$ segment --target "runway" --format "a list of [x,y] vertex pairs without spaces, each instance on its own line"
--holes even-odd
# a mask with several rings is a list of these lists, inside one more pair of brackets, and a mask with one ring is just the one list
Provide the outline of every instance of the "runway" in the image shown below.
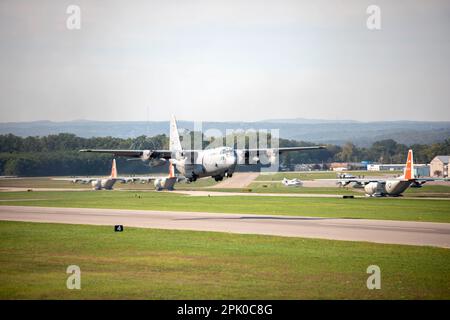
[[365,241],[379,243],[431,246],[450,248],[450,223],[416,222],[380,220],[327,218],[288,216],[278,216],[197,212],[130,210],[79,208],[62,208],[15,206],[0,206],[0,220],[40,222],[75,224],[102,225],[112,225],[121,224],[127,227],[135,227],[180,230],[212,231],[245,234],[255,234],[291,237],[317,238],[334,240]]
[[258,172],[238,172],[233,174],[233,178],[223,180],[223,181],[211,187],[212,188],[245,188],[251,183],[258,177],[260,173]]

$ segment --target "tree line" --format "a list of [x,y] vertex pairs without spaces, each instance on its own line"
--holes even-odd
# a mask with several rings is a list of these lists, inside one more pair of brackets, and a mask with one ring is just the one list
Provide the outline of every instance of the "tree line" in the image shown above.
[[[112,155],[85,153],[79,153],[78,149],[91,148],[116,149],[168,149],[169,138],[164,134],[151,137],[141,136],[134,138],[98,137],[82,138],[72,134],[61,134],[38,137],[21,137],[10,134],[0,136],[0,175],[35,176],[84,175],[91,175],[108,174],[111,166]],[[450,155],[450,137],[443,142],[428,145],[418,144],[408,146],[389,139],[375,142],[369,148],[360,148],[349,142],[341,146],[335,145],[326,145],[326,149],[322,150],[303,152],[295,152],[283,154],[280,159],[280,164],[287,166],[303,163],[303,164],[338,162],[355,162],[366,161],[380,163],[405,163],[408,148],[414,149],[415,163],[427,163],[437,155]],[[127,159],[117,159],[119,172],[125,174],[139,174],[165,170],[160,167],[154,168],[148,167],[141,161],[127,161]],[[293,140],[279,139],[279,147],[309,146],[313,145],[312,143]],[[207,147],[214,139],[207,139],[201,135],[203,147]]]

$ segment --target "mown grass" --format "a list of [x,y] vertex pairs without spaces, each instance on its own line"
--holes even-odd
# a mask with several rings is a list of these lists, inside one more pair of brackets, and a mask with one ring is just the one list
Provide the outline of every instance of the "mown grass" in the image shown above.
[[357,198],[353,199],[331,198],[313,198],[262,196],[189,196],[167,192],[100,191],[59,191],[55,192],[0,192],[0,205],[18,205],[83,208],[87,207],[94,208],[139,209],[146,210],[216,212],[304,216],[380,219],[420,221],[450,222],[450,202],[446,200],[413,199],[401,198]]
[[358,189],[350,187],[340,188],[336,186],[326,187],[296,187],[292,186],[288,187],[279,182],[270,182],[264,183],[258,182],[256,183],[251,183],[247,189],[251,189],[251,192],[264,193],[296,193],[309,194],[307,193],[316,194],[321,194],[344,195],[360,195],[364,194],[362,189]]
[[450,197],[450,185],[434,185],[426,184],[420,188],[409,188],[405,191],[404,195],[408,197],[408,196],[417,197],[446,197],[444,198]]
[[[204,232],[180,231],[128,228],[122,233],[114,233],[112,227],[12,222],[0,222],[0,299],[450,299],[450,250],[441,248],[389,245],[367,243]],[[67,276],[66,270],[69,265],[78,265],[81,270],[81,290],[67,290],[66,285]],[[369,265],[378,265],[381,269],[381,290],[367,290],[366,283],[368,276],[365,271]]]

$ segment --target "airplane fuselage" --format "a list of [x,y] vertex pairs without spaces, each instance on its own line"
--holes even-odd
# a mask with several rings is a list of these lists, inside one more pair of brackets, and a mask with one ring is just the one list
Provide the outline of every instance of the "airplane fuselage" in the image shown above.
[[405,180],[387,180],[383,182],[371,182],[364,186],[364,190],[368,196],[376,196],[380,197],[385,196],[399,196],[411,185],[411,181]]
[[182,151],[176,155],[176,159],[173,163],[176,169],[190,181],[194,181],[198,178],[210,176],[214,177],[218,181],[222,180],[225,177],[231,177],[235,170],[238,158],[235,150],[228,147],[220,147],[218,148],[202,150],[184,155]]
[[103,189],[108,190],[112,190],[113,187],[116,181],[116,179],[106,178],[102,179],[100,179],[92,181],[91,184],[94,190],[101,190]]

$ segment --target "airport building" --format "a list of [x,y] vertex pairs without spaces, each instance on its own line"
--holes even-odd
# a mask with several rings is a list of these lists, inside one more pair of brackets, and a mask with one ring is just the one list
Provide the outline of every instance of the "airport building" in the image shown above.
[[449,176],[449,172],[448,169],[450,157],[449,155],[443,156],[445,155],[437,155],[430,163],[430,172],[432,177],[443,177],[445,178]]
[[338,171],[355,170],[366,170],[367,168],[367,164],[359,162],[334,162],[330,164],[330,169],[334,171]]
[[[367,166],[367,170],[370,171],[404,171],[405,167],[405,164],[368,164]],[[417,177],[426,177],[430,176],[430,166],[426,164],[414,164],[414,175]]]

